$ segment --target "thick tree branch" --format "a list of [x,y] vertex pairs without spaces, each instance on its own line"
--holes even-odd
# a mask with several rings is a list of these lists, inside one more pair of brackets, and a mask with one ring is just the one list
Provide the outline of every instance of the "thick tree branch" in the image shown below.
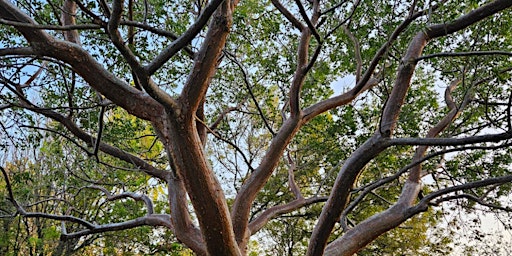
[[[143,119],[158,121],[163,111],[162,106],[146,94],[130,86],[125,82],[117,78],[109,72],[99,63],[85,50],[78,45],[56,39],[52,37],[42,30],[20,26],[14,26],[22,34],[30,44],[33,51],[38,55],[51,57],[62,61],[71,65],[75,72],[81,76],[93,88],[119,106],[123,107],[130,113]],[[4,0],[0,0],[0,18],[23,23],[37,25],[33,20],[8,1]]]
[[281,156],[293,137],[298,131],[301,125],[300,119],[292,117],[287,119],[271,141],[271,143],[260,164],[244,183],[240,189],[234,201],[231,214],[235,231],[239,244],[243,244],[247,242],[250,234],[248,230],[248,225],[251,206],[255,199],[257,194],[265,184],[270,177],[273,171],[277,165]]
[[14,48],[0,48],[0,56],[8,56],[12,55],[17,56],[29,56],[35,54],[35,52],[32,47],[18,47]]
[[193,122],[193,117],[198,109],[200,104],[204,98],[208,87],[215,72],[229,33],[233,20],[234,2],[225,0],[217,9],[210,23],[209,28],[201,48],[197,54],[190,74],[186,82],[179,99],[182,104],[182,109],[187,116],[188,121]]
[[389,141],[390,144],[395,145],[415,145],[438,146],[457,146],[462,145],[482,143],[491,142],[498,142],[506,140],[512,139],[512,132],[502,132],[504,133],[491,134],[474,136],[462,138],[394,138]]
[[[76,25],[76,18],[75,18],[77,6],[75,2],[71,0],[65,0],[62,9],[61,18],[61,22],[63,26],[71,26]],[[65,40],[76,44],[80,44],[80,40],[79,35],[77,30],[67,30],[65,31],[64,32],[64,36]]]
[[[182,49],[186,47],[199,32],[204,28],[207,23],[209,19],[217,9],[225,0],[212,0],[205,8],[194,24],[190,26],[188,30],[175,40],[168,46],[150,63],[145,67],[145,69],[149,76],[153,74],[160,68],[173,56]],[[226,0],[227,3],[231,1]]]
[[[359,80],[354,88],[355,93],[359,93],[359,91],[363,90],[368,82],[371,78],[373,73],[374,73],[375,69],[380,61],[385,55],[389,48],[398,38],[413,21],[421,16],[425,15],[426,11],[423,11],[412,14],[414,15],[408,17],[400,24],[396,28],[390,36],[387,42],[385,42],[377,52],[370,63],[366,71],[362,76],[360,80]],[[405,57],[404,60],[408,60]]]
[[[416,58],[420,55],[429,39],[449,34],[464,28],[484,18],[494,14],[512,5],[511,1],[499,0],[482,7],[448,24],[430,26],[426,33],[420,32],[412,39],[399,67],[396,80],[393,89],[384,109],[379,131],[384,138],[391,136],[396,125],[396,121],[409,87],[411,79],[415,69]],[[350,189],[357,176],[367,162],[391,144],[385,140],[377,139],[375,149],[362,156],[359,151],[368,148],[368,143],[380,137],[375,135],[351,155],[344,165],[336,180],[334,187],[314,230],[308,250],[308,255],[322,255],[330,233],[346,204]],[[403,207],[411,205],[412,196],[400,198],[397,204],[384,213],[377,215],[358,225],[362,228],[353,229],[330,246],[331,253],[335,250],[337,255],[351,255],[375,238],[380,234],[394,227],[407,219],[402,217]],[[401,195],[417,194],[419,187],[419,183],[407,181]],[[414,16],[409,18],[397,27],[391,38],[396,38],[414,18]],[[369,229],[371,225],[376,225],[371,236],[367,234],[355,234]],[[349,162],[355,156],[359,160],[356,162]],[[380,59],[379,52],[373,61]],[[360,82],[365,84],[365,74]],[[511,137],[510,133],[504,136]],[[358,241],[367,241],[362,244]],[[367,155],[372,155],[368,160]]]
[[[403,173],[410,168],[410,175],[407,183],[412,185],[406,185],[400,197],[399,202],[413,202],[418,195],[419,189],[409,189],[412,187],[419,187],[421,175],[421,162],[422,162],[431,157],[425,157],[426,150],[428,149],[428,146],[421,146],[417,148],[412,160],[414,162],[403,168],[394,175],[373,184],[369,186],[343,211],[342,216],[344,216],[350,211],[363,199],[365,195],[372,192],[376,188],[386,183],[399,177]],[[445,99],[450,112],[436,125],[429,130],[427,134],[427,138],[431,138],[435,137],[447,127],[457,116],[469,101],[469,97],[465,98],[463,104],[461,104],[461,108],[457,108],[451,97],[451,93],[460,82],[460,80],[454,80],[446,90],[445,95]],[[367,232],[376,233],[375,230],[369,231],[360,230],[361,233]],[[367,236],[373,236],[368,233]]]
[[149,75],[139,62],[137,58],[128,46],[127,46],[122,38],[118,28],[120,24],[123,10],[123,0],[117,0],[113,2],[111,16],[108,23],[107,31],[113,43],[125,59],[130,66],[135,75],[134,79],[136,84],[140,83],[149,95],[167,108],[172,109],[177,109],[177,104],[171,96],[161,89],[155,83],[149,76]]
[[461,30],[486,18],[504,10],[512,6],[512,2],[508,0],[495,0],[472,11],[449,23],[437,24],[431,26],[426,29],[426,34],[429,40],[439,37],[445,36]]
[[379,134],[375,134],[355,151],[345,162],[338,174],[328,200],[324,206],[318,222],[313,231],[308,249],[307,255],[322,255],[326,244],[331,232],[342,213],[348,204],[349,197],[355,181],[362,171],[365,165],[372,159],[379,154],[390,145],[386,140],[379,136]]
[[[352,255],[379,236],[380,235],[389,230],[396,227],[420,211],[415,212],[409,211],[409,205],[413,202],[399,201],[397,203],[385,211],[372,216],[346,232],[343,236],[335,240],[328,245],[323,255],[334,256],[347,256]],[[403,191],[408,194],[418,192],[420,185],[407,182],[404,187]]]
[[180,180],[175,177],[170,177],[168,187],[168,195],[171,214],[171,221],[175,230],[175,234],[177,238],[193,250],[199,255],[206,255],[207,251],[204,238],[202,236],[201,232],[192,222],[188,207],[189,202],[188,201],[185,187],[182,180]]
[[[297,53],[297,67],[294,74],[289,92],[290,118],[286,120],[281,128],[274,137],[268,149],[259,166],[244,183],[235,199],[232,210],[232,217],[235,229],[235,233],[240,247],[244,248],[249,238],[248,223],[251,205],[257,194],[261,189],[269,178],[272,173],[285,149],[302,124],[302,112],[300,109],[300,92],[309,69],[313,65],[320,48],[318,48],[312,60],[308,63],[308,52],[312,31],[303,27]],[[313,10],[313,14],[311,20],[312,26],[318,22],[319,12],[318,2],[315,2]],[[280,5],[275,0],[274,4]]]

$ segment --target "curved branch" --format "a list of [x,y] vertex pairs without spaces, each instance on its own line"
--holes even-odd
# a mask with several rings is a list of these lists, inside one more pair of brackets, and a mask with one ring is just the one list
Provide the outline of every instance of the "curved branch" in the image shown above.
[[102,225],[95,225],[91,228],[87,230],[82,230],[77,232],[71,233],[65,233],[61,234],[61,239],[66,240],[73,239],[88,235],[107,232],[114,231],[125,230],[143,226],[163,226],[168,228],[174,230],[173,226],[169,220],[170,216],[166,214],[154,214],[119,223],[114,223]]
[[[426,11],[420,11],[422,12],[417,12],[412,15],[408,17],[400,24],[396,28],[390,36],[387,42],[385,42],[377,52],[374,57],[371,61],[366,71],[358,82],[354,88],[354,93],[358,93],[365,88],[366,85],[371,78],[378,64],[390,47],[413,21],[421,16],[425,15]],[[406,60],[408,58],[403,58]]]
[[238,61],[234,55],[228,52],[226,52],[229,59],[231,59],[239,68],[242,73],[244,81],[244,82],[253,102],[255,105],[257,110],[263,121],[265,125],[265,126],[272,135],[273,136],[275,136],[275,133],[270,125],[267,120],[255,96],[251,87],[251,85],[248,79],[247,73],[243,64]]
[[328,200],[323,208],[317,224],[313,231],[308,248],[307,255],[322,255],[333,228],[337,222],[343,210],[347,207],[352,187],[363,170],[364,166],[375,157],[391,145],[377,133],[352,153],[352,154],[344,163],[339,172],[333,186]]
[[255,199],[257,194],[265,184],[270,177],[273,171],[279,162],[281,156],[293,137],[298,131],[301,125],[300,120],[296,117],[293,116],[284,122],[280,129],[273,138],[267,151],[263,157],[260,164],[252,173],[242,186],[239,191],[233,203],[231,215],[236,236],[239,240],[239,243],[248,238],[248,225],[251,206]]
[[84,226],[89,229],[93,229],[95,226],[94,224],[84,220],[83,219],[68,215],[60,215],[50,214],[38,212],[27,212],[17,201],[14,197],[11,184],[10,185],[10,180],[6,171],[3,167],[0,166],[0,170],[4,177],[6,183],[6,187],[8,191],[9,198],[8,199],[12,202],[16,209],[17,213],[25,217],[42,218],[65,221],[73,222]]
[[362,61],[360,45],[359,41],[350,30],[348,27],[343,25],[342,27],[345,33],[349,38],[352,42],[354,46],[354,52],[356,63],[356,83],[360,80],[361,76],[363,61]]
[[310,106],[303,110],[303,118],[304,122],[308,122],[315,117],[329,110],[340,106],[345,105],[351,102],[360,94],[365,91],[366,91],[375,86],[381,81],[373,76],[365,85],[362,89],[355,87],[348,91],[338,96],[333,97],[319,102],[311,106]]
[[131,198],[135,200],[136,201],[142,201],[145,203],[147,210],[147,215],[150,215],[154,213],[154,209],[152,200],[147,196],[142,194],[138,194],[131,192],[125,192],[118,194],[113,194],[109,192],[106,188],[100,186],[94,185],[93,186],[89,186],[86,188],[97,189],[101,191],[107,196],[107,200],[109,201],[113,201],[122,199],[127,198]]
[[[470,101],[470,97],[466,95],[463,101],[460,105],[460,108],[456,105],[451,94],[462,80],[460,79],[456,79],[446,88],[445,93],[445,101],[449,110],[449,112],[433,127],[428,130],[426,137],[428,138],[432,138],[436,137],[450,125],[467,105]],[[422,166],[421,165],[417,165],[412,168],[410,173],[409,180],[416,182],[420,182]],[[413,157],[413,161],[417,159],[421,159],[425,154],[428,148],[429,147],[424,145],[417,148]],[[408,195],[412,197],[416,197],[418,195]]]
[[481,198],[468,194],[461,194],[459,195],[449,196],[441,198],[432,202],[431,203],[431,204],[438,205],[443,202],[448,201],[450,201],[456,199],[464,198],[477,203],[483,206],[484,206],[488,207],[492,209],[496,209],[508,212],[512,212],[512,208],[508,207],[504,207],[486,202]]
[[[488,179],[471,182],[439,190],[431,193],[427,195],[414,207],[409,211],[418,211],[418,212],[426,210],[430,202],[437,198],[447,194],[464,190],[477,188],[494,185],[507,183],[512,181],[512,175],[507,175],[505,176],[497,177]],[[446,201],[454,198],[448,196],[446,200],[442,198],[434,203],[438,203]]]
[[450,153],[469,150],[495,150],[500,148],[504,148],[512,146],[512,143],[508,143],[503,145],[493,146],[473,146],[453,148],[434,152],[410,163],[400,169],[399,171],[392,175],[379,180],[360,188],[354,189],[354,191],[361,191],[359,195],[353,200],[351,202],[343,212],[341,216],[345,216],[357,206],[364,198],[367,194],[376,189],[398,178],[412,168],[426,161],[435,157]]
[[295,180],[295,175],[294,173],[296,169],[297,168],[295,163],[291,157],[289,153],[288,152],[287,156],[290,167],[288,169],[288,184],[291,191],[297,200],[298,199],[302,199],[304,198]]
[[286,204],[272,207],[266,210],[257,217],[252,221],[250,223],[248,228],[249,228],[251,234],[254,234],[260,230],[269,221],[277,216],[284,214],[289,213],[302,207],[321,202],[325,202],[328,198],[326,195],[322,197],[313,197],[305,199],[306,198],[298,198]]

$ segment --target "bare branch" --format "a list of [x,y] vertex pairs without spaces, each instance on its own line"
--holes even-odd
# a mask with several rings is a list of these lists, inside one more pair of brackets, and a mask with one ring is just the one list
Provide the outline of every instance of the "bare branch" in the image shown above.
[[177,109],[177,102],[168,94],[157,86],[153,80],[149,76],[149,75],[139,62],[134,54],[128,46],[124,42],[118,29],[121,20],[121,16],[123,9],[123,0],[115,0],[113,3],[112,13],[108,25],[108,33],[113,43],[127,61],[135,75],[134,79],[136,84],[140,83],[147,93],[157,101],[169,109]]
[[[463,101],[460,105],[460,108],[456,105],[451,94],[462,80],[460,79],[456,79],[446,88],[445,93],[445,99],[449,112],[433,127],[428,131],[426,137],[428,138],[432,138],[436,137],[450,125],[467,105],[470,101],[470,97],[466,96]],[[412,168],[410,173],[409,180],[416,182],[420,182],[421,174],[421,165],[417,165]],[[412,160],[420,159],[424,156],[429,146],[419,146],[416,150]],[[409,195],[415,197],[418,195]]]
[[345,105],[351,102],[360,94],[365,91],[366,91],[375,86],[380,82],[380,79],[372,77],[362,89],[355,87],[348,91],[338,96],[333,97],[319,102],[311,106],[310,106],[303,110],[303,121],[307,122],[322,113],[329,110],[340,106]]
[[[354,93],[359,93],[359,91],[363,90],[370,79],[375,70],[375,69],[380,61],[385,55],[389,48],[413,21],[419,17],[425,14],[425,12],[418,12],[413,15],[408,17],[400,24],[396,28],[393,32],[389,37],[388,41],[384,43],[374,56],[367,69],[365,73],[363,74],[361,79],[359,80],[354,88]],[[406,56],[404,59],[405,60],[409,59]]]
[[366,185],[360,188],[354,189],[354,191],[361,191],[355,199],[351,201],[351,202],[342,213],[342,217],[345,216],[353,210],[364,198],[369,192],[374,190],[392,181],[397,179],[412,168],[422,163],[435,157],[455,152],[471,150],[494,150],[502,148],[506,148],[512,146],[512,143],[502,144],[504,145],[490,146],[474,146],[458,147],[434,152],[423,157],[421,159],[415,160],[403,167],[393,175],[381,179]]
[[17,201],[14,197],[10,180],[6,171],[3,167],[0,166],[0,169],[4,177],[9,196],[9,200],[13,203],[19,214],[25,217],[44,218],[56,220],[68,221],[72,222],[77,223],[84,226],[89,229],[95,228],[95,225],[89,222],[79,218],[73,216],[67,215],[61,215],[49,214],[38,212],[27,212]]
[[476,56],[482,56],[495,55],[512,56],[512,52],[500,51],[472,51],[470,52],[445,52],[437,53],[426,55],[421,56],[417,58],[416,59],[417,62],[423,60],[440,57],[455,57]]
[[298,20],[296,18],[293,14],[289,13],[291,12],[285,8],[279,1],[280,0],[271,0],[272,3],[278,10],[280,12],[292,23],[292,25],[301,31],[304,29],[304,25]]
[[212,133],[215,131],[217,127],[222,121],[227,114],[233,111],[240,109],[240,107],[244,104],[245,100],[237,104],[237,106],[233,107],[229,107],[223,110],[214,122],[209,126],[208,130],[212,132]]
[[442,202],[450,201],[456,199],[464,198],[477,203],[483,206],[489,207],[490,208],[508,212],[512,212],[512,208],[508,207],[505,207],[494,204],[489,203],[485,201],[481,198],[468,194],[459,194],[461,195],[446,196],[432,202],[433,205],[438,205]]
[[252,90],[252,87],[248,79],[247,73],[243,64],[238,61],[234,55],[228,52],[226,52],[227,55],[229,59],[233,61],[239,68],[242,73],[246,87],[256,107],[258,112],[262,119],[266,127],[270,133],[275,137],[275,133],[272,128],[269,124],[266,117],[265,116]]
[[298,131],[301,125],[300,120],[297,118],[292,117],[286,120],[281,127],[272,140],[270,145],[260,164],[244,183],[240,189],[236,197],[232,207],[232,212],[233,226],[238,237],[245,236],[248,227],[247,224],[249,219],[251,206],[257,194],[266,183],[280,159],[280,157],[293,137]]
[[251,162],[247,157],[241,148],[237,145],[231,141],[223,137],[209,127],[208,126],[208,125],[201,120],[197,118],[196,120],[208,130],[208,132],[214,136],[218,139],[228,144],[234,148],[242,157],[243,160],[248,167],[251,172],[255,171],[251,164]]
[[369,161],[386,149],[389,145],[386,140],[379,136],[379,134],[375,134],[356,150],[344,163],[338,174],[330,195],[328,200],[324,206],[322,212],[314,229],[311,237],[316,239],[311,239],[307,255],[321,255],[323,252],[331,232],[342,213],[348,204],[350,193],[355,181]]
[[410,210],[413,211],[425,211],[431,201],[433,201],[436,203],[440,203],[446,201],[450,199],[455,199],[452,197],[446,197],[447,199],[445,200],[442,198],[436,201],[433,200],[444,195],[451,193],[471,189],[499,184],[503,184],[505,183],[512,182],[512,175],[505,176],[497,177],[487,179],[470,182],[463,184],[442,189],[431,193],[425,196],[415,207]]
[[250,234],[254,234],[260,230],[269,221],[277,216],[288,213],[293,212],[293,211],[309,205],[326,201],[328,197],[313,197],[305,199],[306,198],[298,198],[286,204],[282,205],[274,206],[267,209],[252,221],[249,225]]
[[163,226],[173,230],[175,230],[169,220],[169,215],[163,214],[154,214],[119,223],[114,223],[102,225],[96,225],[89,229],[67,234],[61,234],[61,239],[66,240],[73,239],[88,235],[107,232],[114,231],[125,230],[134,228],[142,226]]
[[150,215],[154,214],[154,209],[152,200],[147,196],[142,194],[138,194],[131,192],[125,192],[118,194],[113,194],[109,192],[106,188],[99,186],[93,185],[95,186],[89,186],[86,188],[96,189],[100,190],[107,196],[107,200],[109,201],[113,201],[122,199],[127,198],[131,198],[135,200],[136,201],[142,201],[146,204],[147,211],[146,215]]
[[167,187],[171,216],[171,221],[174,227],[175,233],[178,239],[192,249],[199,255],[205,255],[207,252],[205,241],[199,229],[192,222],[188,207],[189,203],[187,197],[185,186],[183,181],[174,177],[170,177],[168,183]]
[[321,38],[313,23],[316,23],[317,20],[319,15],[318,8],[318,4],[315,4],[316,7],[314,11],[312,19],[309,18],[300,0],[295,0],[295,2],[299,8],[299,12],[305,21],[310,31],[315,37],[318,43],[321,43]]
[[334,5],[328,9],[322,12],[321,15],[324,15],[330,13],[334,11],[338,8],[340,7],[347,2],[347,0],[343,0],[341,1],[337,4]]

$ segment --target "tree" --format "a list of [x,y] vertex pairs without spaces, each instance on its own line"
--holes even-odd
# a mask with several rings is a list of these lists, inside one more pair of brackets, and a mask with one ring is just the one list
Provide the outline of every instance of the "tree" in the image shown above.
[[[390,230],[394,231],[412,218],[424,218],[416,230],[426,226],[441,208],[427,209],[448,202],[469,209],[477,204],[504,211],[511,210],[501,199],[510,193],[510,141],[512,137],[510,72],[511,38],[508,29],[512,23],[509,0],[479,1],[342,1],[185,1],[173,4],[162,1],[47,1],[25,0],[14,3],[0,0],[1,46],[1,75],[2,147],[11,151],[32,148],[39,152],[47,142],[57,146],[74,174],[81,167],[88,176],[77,185],[59,184],[67,190],[48,198],[55,212],[38,212],[15,193],[14,167],[2,166],[6,194],[14,210],[4,210],[7,216],[56,220],[65,224],[59,230],[61,240],[85,239],[111,231],[119,232],[139,227],[162,227],[198,255],[246,255],[250,250],[250,239],[262,229],[291,228],[307,248],[307,255],[352,255]],[[333,81],[354,76],[355,82],[334,92],[329,86]],[[100,209],[97,215],[73,213],[73,207]],[[95,200],[101,205],[79,204],[80,196]],[[271,226],[273,220],[286,217],[290,222]],[[444,97],[437,96],[438,86],[446,87]]]

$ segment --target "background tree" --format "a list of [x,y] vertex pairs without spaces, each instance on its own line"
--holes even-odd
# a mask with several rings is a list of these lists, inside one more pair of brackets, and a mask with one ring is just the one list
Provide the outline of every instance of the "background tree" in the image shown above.
[[[510,211],[505,199],[510,193],[510,141],[512,137],[510,71],[510,1],[373,1],[183,1],[175,4],[162,1],[9,1],[0,0],[1,46],[0,99],[3,157],[4,194],[9,202],[2,202],[2,213],[7,221],[43,222],[37,229],[57,231],[71,254],[86,242],[109,249],[144,253],[170,251],[203,255],[243,255],[259,252],[270,237],[279,237],[286,254],[327,255],[351,255],[375,241],[360,253],[387,253],[380,245],[405,235],[404,241],[426,239],[426,244],[410,243],[408,248],[392,245],[393,251],[421,253],[428,244],[438,245],[440,255],[449,250],[447,236],[429,236],[428,229],[443,214],[451,214],[450,208],[471,209],[478,204],[490,210]],[[125,248],[105,244],[112,233],[124,238]],[[29,147],[36,152],[23,158],[13,157]],[[52,239],[28,232],[18,234],[36,239]],[[33,191],[24,185],[42,187]]]

